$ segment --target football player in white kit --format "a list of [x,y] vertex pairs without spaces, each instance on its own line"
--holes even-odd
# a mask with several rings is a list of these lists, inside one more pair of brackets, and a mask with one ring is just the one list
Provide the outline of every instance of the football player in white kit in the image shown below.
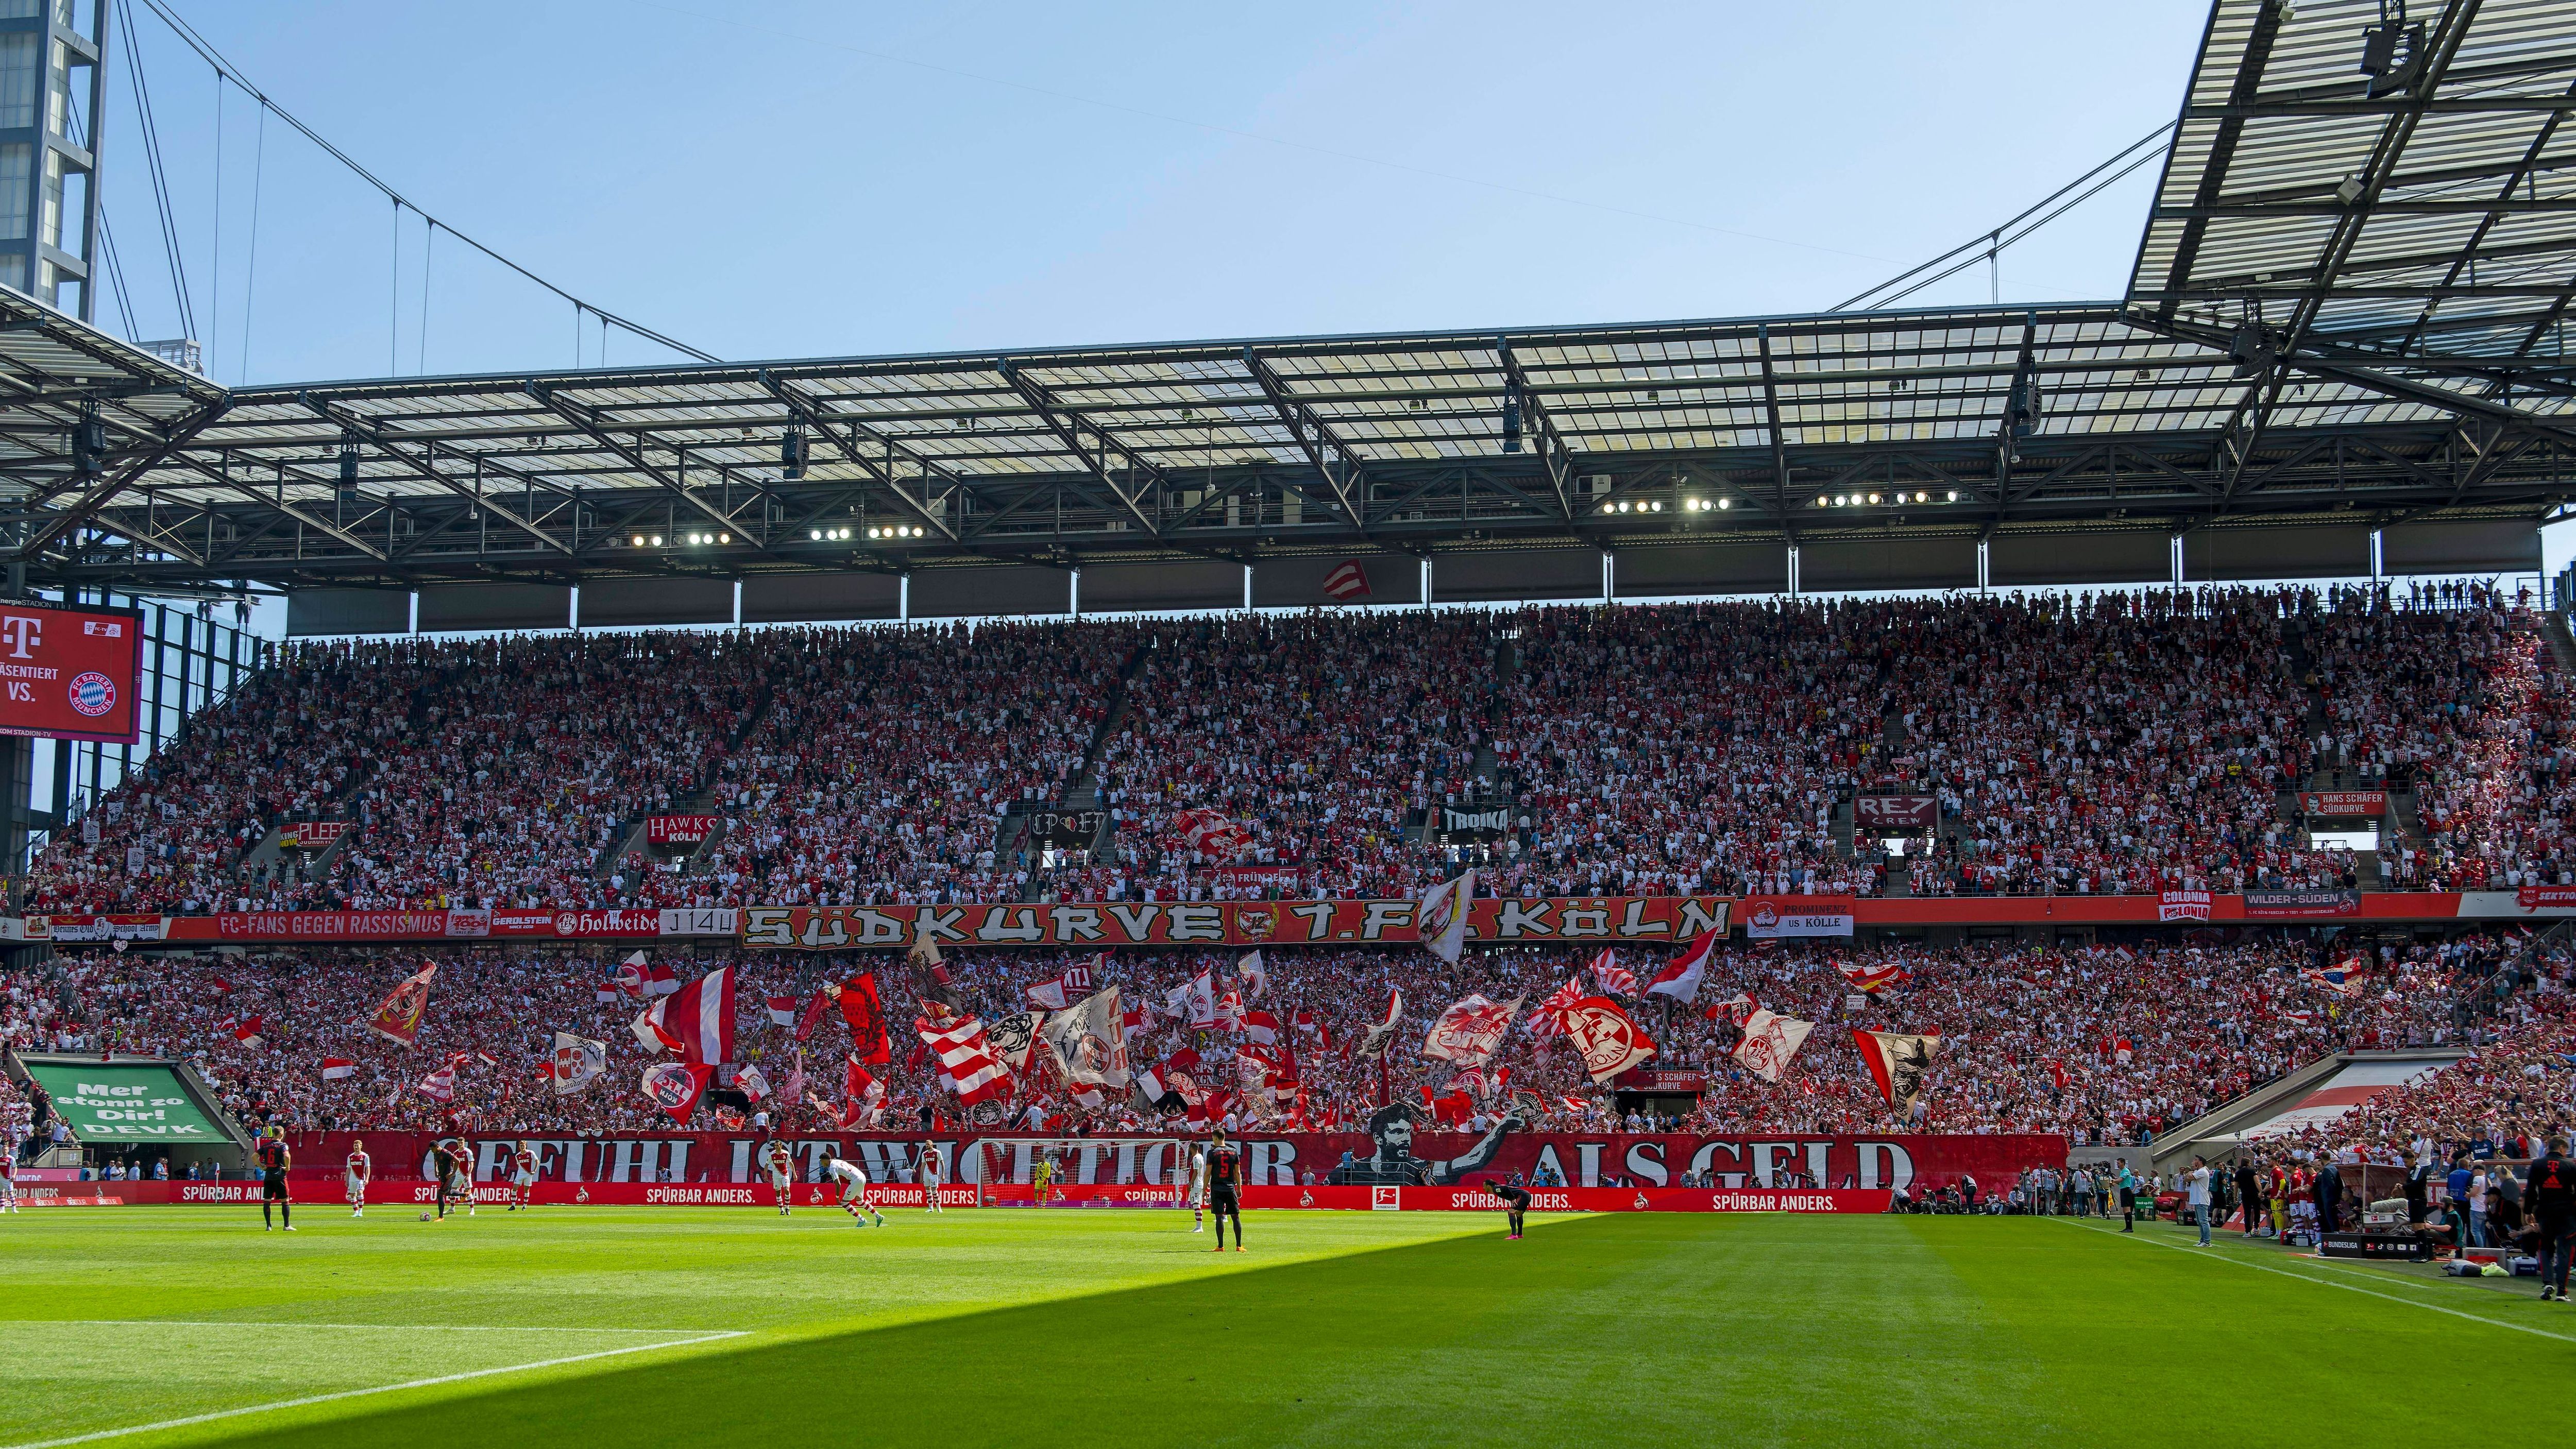
[[772,1190],[779,1216],[789,1216],[793,1190],[793,1151],[783,1142],[773,1139],[763,1145],[760,1154],[760,1162],[763,1173]]
[[362,1218],[366,1189],[371,1179],[372,1169],[371,1158],[364,1150],[362,1140],[353,1139],[344,1167],[344,1194],[352,1209],[352,1218]]
[[533,1141],[523,1139],[518,1144],[511,1158],[510,1182],[512,1190],[512,1199],[508,1210],[515,1211],[522,1207],[532,1206],[533,1187],[538,1179],[538,1155]]
[[1193,1143],[1189,1148],[1186,1168],[1185,1197],[1194,1214],[1194,1233],[1203,1232],[1207,1199],[1207,1162],[1204,1149]]
[[926,1142],[922,1145],[918,1178],[925,1192],[926,1212],[940,1213],[939,1192],[943,1175],[943,1162],[939,1146],[936,1142]]
[[858,1165],[836,1157],[829,1162],[826,1175],[828,1179],[841,1185],[840,1205],[856,1220],[863,1210],[881,1228],[885,1221],[868,1199],[868,1177]]

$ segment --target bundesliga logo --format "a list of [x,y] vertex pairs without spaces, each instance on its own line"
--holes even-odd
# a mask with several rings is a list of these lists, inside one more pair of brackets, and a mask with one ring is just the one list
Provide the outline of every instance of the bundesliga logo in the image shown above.
[[69,702],[74,710],[85,717],[95,718],[109,712],[116,703],[116,691],[112,682],[104,675],[96,672],[85,672],[72,679],[69,688]]

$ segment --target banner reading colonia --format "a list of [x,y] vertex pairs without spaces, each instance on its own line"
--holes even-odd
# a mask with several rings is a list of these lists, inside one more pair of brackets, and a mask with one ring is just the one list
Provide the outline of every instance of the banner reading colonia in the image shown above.
[[98,1063],[72,1059],[21,1057],[22,1064],[51,1097],[52,1104],[78,1138],[85,1142],[137,1142],[227,1144],[232,1140],[215,1123],[206,1118],[182,1086],[173,1067],[163,1063]]

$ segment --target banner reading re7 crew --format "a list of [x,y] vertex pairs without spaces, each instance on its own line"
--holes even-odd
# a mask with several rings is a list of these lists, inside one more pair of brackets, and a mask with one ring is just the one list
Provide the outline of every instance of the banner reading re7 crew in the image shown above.
[[[945,945],[1098,948],[1157,945],[1255,946],[1415,943],[1414,902],[1402,900],[1285,900],[1216,903],[1126,902],[838,907],[749,907],[742,912],[742,940],[745,945],[781,949],[835,950],[903,947],[921,939]],[[1617,942],[1678,944],[1729,925],[1729,898],[1701,897],[1573,897],[1476,900],[1470,910],[1469,939],[1481,943]]]

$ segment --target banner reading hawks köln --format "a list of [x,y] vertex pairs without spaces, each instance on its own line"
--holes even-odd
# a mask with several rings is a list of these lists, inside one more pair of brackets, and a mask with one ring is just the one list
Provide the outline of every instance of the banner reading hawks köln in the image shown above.
[[[749,908],[741,912],[744,945],[783,949],[838,950],[932,945],[1057,947],[1095,950],[1140,945],[1271,946],[1310,944],[1412,944],[1420,942],[1416,902],[1401,900],[1285,900],[1223,903],[1129,902]],[[1477,899],[1469,903],[1465,939],[1468,944],[1576,942],[1668,947],[1728,929],[1731,901],[1724,896]]]

